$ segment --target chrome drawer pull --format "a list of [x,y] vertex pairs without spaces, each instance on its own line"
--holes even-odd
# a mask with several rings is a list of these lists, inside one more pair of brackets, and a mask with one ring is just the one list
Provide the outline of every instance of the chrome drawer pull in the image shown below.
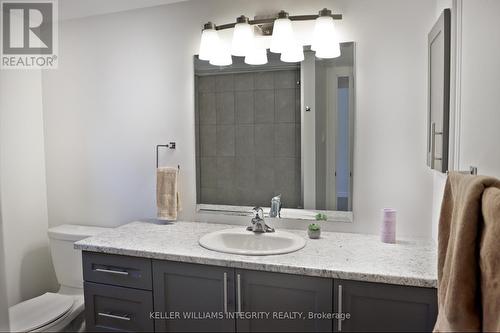
[[342,293],[342,286],[340,283],[338,286],[338,313],[339,317],[338,322],[338,331],[341,332],[342,330],[342,319],[340,318],[342,311],[343,300]]
[[238,313],[241,313],[242,308],[241,299],[241,278],[240,274],[237,274],[237,307]]
[[120,316],[107,313],[105,313],[99,312],[98,315],[104,317],[115,319],[127,321],[130,321],[131,319],[130,317],[126,316]]
[[223,294],[223,309],[224,313],[227,313],[228,311],[228,303],[227,286],[228,282],[227,277],[227,272],[224,272],[223,278],[223,289],[224,287]]
[[95,271],[112,274],[123,275],[129,275],[129,272],[125,271],[120,271],[107,269],[97,268],[93,270]]

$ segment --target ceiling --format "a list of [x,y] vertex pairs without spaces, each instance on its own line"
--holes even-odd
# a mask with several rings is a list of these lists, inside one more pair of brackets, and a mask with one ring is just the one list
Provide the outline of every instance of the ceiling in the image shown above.
[[188,0],[59,0],[59,16],[60,20],[66,20],[98,15],[118,12],[141,8],[151,7],[160,5],[186,1]]

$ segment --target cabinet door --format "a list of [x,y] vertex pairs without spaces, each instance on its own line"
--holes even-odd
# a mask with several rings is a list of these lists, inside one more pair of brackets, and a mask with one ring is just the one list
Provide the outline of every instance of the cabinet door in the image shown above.
[[[307,332],[332,332],[332,319],[308,319],[311,312],[317,314],[324,313],[328,315],[332,313],[332,280],[307,276],[244,270],[236,270],[236,296],[237,310],[242,312],[242,318],[237,320],[237,332],[266,332],[285,331],[290,332],[294,331]],[[250,318],[257,315],[261,316],[257,318]],[[268,313],[269,317],[262,317]]]
[[154,330],[154,322],[150,318],[150,314],[153,310],[152,292],[89,282],[85,282],[84,286],[86,329],[91,332],[114,331],[143,332],[149,332]]
[[343,320],[335,320],[334,327],[336,332],[377,331],[387,332],[392,331],[404,332],[415,331],[432,331],[437,315],[437,301],[436,290],[432,288],[424,288],[385,284],[343,280],[334,280],[334,309],[336,313],[350,314],[350,318]]
[[153,277],[154,305],[155,311],[161,313],[167,317],[155,320],[155,326],[157,331],[177,332],[182,331],[193,332],[200,331],[205,332],[209,331],[230,332],[235,330],[235,320],[226,318],[226,313],[234,313],[234,270],[229,268],[154,260],[153,265]]

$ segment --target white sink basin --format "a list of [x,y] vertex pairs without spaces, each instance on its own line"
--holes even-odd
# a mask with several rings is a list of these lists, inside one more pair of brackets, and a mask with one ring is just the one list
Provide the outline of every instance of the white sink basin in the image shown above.
[[277,231],[269,233],[255,233],[247,230],[243,227],[238,228],[227,229],[210,233],[205,235],[200,238],[199,243],[202,247],[215,251],[243,255],[268,255],[290,253],[302,249],[306,243],[305,239],[294,234],[282,231]]

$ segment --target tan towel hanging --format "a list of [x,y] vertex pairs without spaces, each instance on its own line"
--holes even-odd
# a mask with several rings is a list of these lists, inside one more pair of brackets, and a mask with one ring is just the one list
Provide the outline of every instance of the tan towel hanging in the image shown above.
[[[498,310],[499,288],[489,288],[490,283],[494,284],[498,279],[498,272],[495,277],[490,274],[484,275],[483,269],[488,266],[491,270],[491,260],[495,261],[494,257],[487,253],[493,253],[498,259],[499,247],[498,236],[491,235],[491,222],[487,222],[484,230],[485,220],[490,219],[491,199],[485,199],[485,195],[490,192],[490,188],[500,188],[500,181],[490,177],[465,175],[457,173],[450,173],[447,180],[440,216],[438,236],[438,317],[434,328],[434,332],[464,331],[480,331],[488,327],[493,328],[498,324],[499,316],[489,319],[484,318],[489,316],[490,302]],[[498,218],[500,207],[496,207],[497,211],[492,219]]]
[[181,209],[178,184],[179,170],[178,168],[170,167],[161,167],[157,169],[157,218],[164,220],[177,220],[178,213]]

